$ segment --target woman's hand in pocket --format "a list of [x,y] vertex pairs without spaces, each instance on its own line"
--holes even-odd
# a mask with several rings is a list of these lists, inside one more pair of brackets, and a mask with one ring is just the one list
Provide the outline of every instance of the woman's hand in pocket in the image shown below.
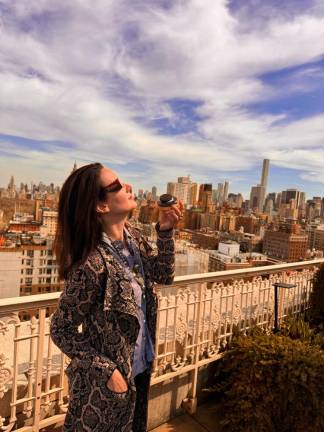
[[123,393],[127,391],[128,387],[126,382],[124,378],[118,369],[115,369],[109,380],[108,380],[106,384],[109,390],[110,390],[116,393]]

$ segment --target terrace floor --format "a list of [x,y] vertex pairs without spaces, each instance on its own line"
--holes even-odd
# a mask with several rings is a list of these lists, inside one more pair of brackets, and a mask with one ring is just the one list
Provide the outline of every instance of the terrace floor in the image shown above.
[[[219,406],[213,402],[206,402],[198,407],[195,415],[183,414],[156,428],[150,430],[150,432],[222,432],[222,429],[219,424],[220,419]],[[46,432],[62,432],[62,426],[51,428],[52,427],[46,428]]]
[[217,411],[217,406],[212,402],[208,402],[199,406],[196,413],[194,415],[184,414],[181,415],[168,422],[163,424],[156,428],[149,432],[221,432],[221,428],[219,424],[220,419],[220,415]]

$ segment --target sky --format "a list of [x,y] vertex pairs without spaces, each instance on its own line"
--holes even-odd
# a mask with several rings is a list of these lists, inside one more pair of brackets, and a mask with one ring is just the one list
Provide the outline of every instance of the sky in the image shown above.
[[248,199],[251,185],[259,184],[263,158],[271,159],[268,192],[297,187],[309,196],[324,196],[324,3],[320,0],[134,0],[0,0],[0,186],[6,186],[12,174],[17,182],[40,182],[62,184],[76,162],[78,166],[97,161],[115,170],[122,179],[132,183],[135,189],[158,186],[158,193],[165,193],[167,182],[189,174],[192,180],[201,183],[230,182],[230,192],[240,192]]

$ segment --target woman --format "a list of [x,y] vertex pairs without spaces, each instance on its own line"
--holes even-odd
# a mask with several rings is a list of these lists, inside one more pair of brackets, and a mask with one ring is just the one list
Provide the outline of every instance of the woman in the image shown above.
[[113,432],[146,431],[148,396],[151,366],[154,354],[157,302],[153,287],[154,282],[171,285],[174,275],[174,253],[173,228],[181,216],[181,210],[174,206],[165,212],[160,212],[159,222],[156,226],[158,251],[156,255],[137,229],[131,227],[127,221],[128,213],[137,206],[129,186],[121,182],[113,171],[97,163],[81,167],[70,175],[64,184],[60,196],[56,250],[60,276],[66,280],[65,287],[51,322],[51,336],[54,342],[71,360],[66,370],[69,381],[70,398],[63,431]]

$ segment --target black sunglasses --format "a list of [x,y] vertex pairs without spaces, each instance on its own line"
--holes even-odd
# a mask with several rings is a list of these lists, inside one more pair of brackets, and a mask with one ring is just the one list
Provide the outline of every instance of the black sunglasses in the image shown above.
[[115,193],[119,191],[123,188],[123,186],[118,178],[117,179],[113,181],[113,182],[106,186],[101,187],[100,190],[99,195],[99,199],[105,199],[106,195],[106,193]]
[[113,182],[108,185],[102,188],[107,192],[117,192],[123,188],[123,186],[118,178],[116,178]]

